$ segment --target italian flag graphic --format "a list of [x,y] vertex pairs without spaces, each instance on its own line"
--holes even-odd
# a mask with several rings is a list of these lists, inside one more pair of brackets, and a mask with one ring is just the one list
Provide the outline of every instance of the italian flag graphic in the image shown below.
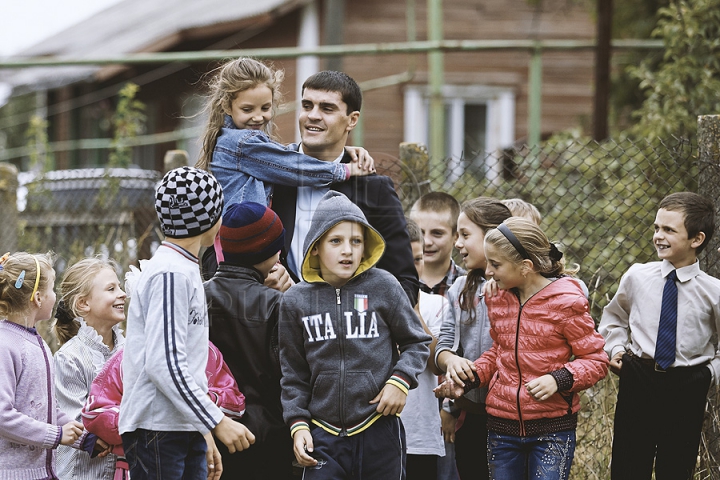
[[359,312],[365,312],[368,308],[368,296],[365,294],[354,294],[354,309]]

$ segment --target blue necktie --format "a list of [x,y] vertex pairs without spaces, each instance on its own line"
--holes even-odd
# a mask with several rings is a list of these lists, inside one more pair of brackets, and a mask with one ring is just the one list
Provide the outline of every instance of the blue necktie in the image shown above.
[[674,363],[676,356],[677,307],[677,298],[676,273],[674,269],[667,277],[663,291],[660,317],[658,333],[655,352],[655,362],[663,369],[667,369]]

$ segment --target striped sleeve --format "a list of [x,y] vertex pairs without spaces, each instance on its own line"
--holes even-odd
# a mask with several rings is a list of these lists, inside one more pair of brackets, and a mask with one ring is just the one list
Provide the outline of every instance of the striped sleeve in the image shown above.
[[[188,422],[194,425],[200,433],[204,434],[213,429],[220,421],[223,415],[219,408],[212,402],[207,394],[207,384],[199,385],[193,376],[188,361],[188,355],[197,355],[199,351],[206,359],[208,326],[194,323],[190,303],[193,290],[190,281],[184,275],[170,272],[166,272],[153,278],[149,290],[151,294],[146,331],[147,338],[160,340],[156,348],[147,348],[146,353],[146,363],[155,368],[148,368],[148,376],[155,385],[172,403]],[[201,368],[206,383],[203,364]]]

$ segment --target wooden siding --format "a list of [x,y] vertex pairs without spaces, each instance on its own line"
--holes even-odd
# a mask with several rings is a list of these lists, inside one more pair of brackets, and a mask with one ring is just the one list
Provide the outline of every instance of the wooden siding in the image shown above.
[[[577,3],[564,0],[543,0],[538,7],[529,4],[528,0],[445,0],[443,30],[445,39],[594,39],[595,33],[592,12]],[[428,82],[427,54],[348,56],[342,59],[342,69],[358,81],[362,82],[404,72],[414,66],[415,76],[408,84],[394,85],[366,92],[362,109],[365,145],[370,151],[398,156],[398,144],[404,140],[403,95],[407,85],[427,86]],[[542,133],[589,125],[593,102],[593,51],[547,51],[543,55]],[[180,98],[189,93],[203,93],[202,75],[215,67],[217,63],[205,62],[179,69],[175,66],[133,66],[119,69],[108,75],[102,75],[94,85],[96,91],[116,89],[126,81],[139,81],[141,88],[139,96],[155,114],[153,124],[148,126],[147,133],[171,131],[178,127],[181,109]],[[530,53],[525,51],[446,52],[444,59],[446,84],[459,86],[482,85],[509,88],[516,94],[515,137],[521,140],[527,133],[528,72]],[[407,41],[406,0],[346,0],[344,24],[343,36],[346,44],[385,42]],[[227,30],[219,27],[216,32],[225,35],[202,38],[202,32],[213,32],[213,28],[193,30],[191,35],[172,36],[174,51],[219,47],[233,49],[296,46],[301,12],[297,9],[280,15],[271,25],[261,22],[227,36]],[[275,67],[286,71],[282,89],[286,102],[295,102],[295,59],[271,60]],[[297,124],[295,111],[276,118],[280,139],[285,142],[294,141]],[[425,40],[427,36],[426,2],[416,1],[416,22],[417,40]],[[151,148],[154,159],[144,160],[142,164],[161,169],[164,151],[176,147],[170,143]],[[71,134],[59,131],[69,124],[66,117],[54,124],[53,140],[67,139]],[[102,101],[116,102],[113,93],[100,95]],[[59,155],[59,165],[73,163],[67,155]],[[320,58],[320,67],[324,68],[328,60]],[[55,97],[65,98],[67,91]]]

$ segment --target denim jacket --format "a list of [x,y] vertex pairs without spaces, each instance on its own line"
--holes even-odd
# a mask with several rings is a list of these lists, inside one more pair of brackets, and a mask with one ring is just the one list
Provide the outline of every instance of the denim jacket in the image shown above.
[[271,140],[265,133],[254,130],[236,129],[230,116],[226,114],[223,128],[217,140],[210,166],[210,170],[222,186],[225,198],[225,207],[233,203],[246,202],[250,201],[269,205],[272,197],[272,184],[277,184],[296,187],[300,186],[321,187],[346,180],[348,176],[346,165],[322,161],[300,153],[293,149]]

